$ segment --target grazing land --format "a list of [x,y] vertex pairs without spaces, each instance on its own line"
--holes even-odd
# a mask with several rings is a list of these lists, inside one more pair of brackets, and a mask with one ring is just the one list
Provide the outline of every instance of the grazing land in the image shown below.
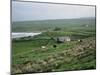
[[[30,36],[16,39],[12,39],[12,74],[26,73],[30,73],[47,72],[69,71],[76,70],[82,70],[95,69],[96,67],[96,27],[95,18],[91,17],[92,18],[88,18],[70,19],[63,19],[49,20],[31,21],[27,21],[13,22],[12,25],[12,32],[42,32],[41,34],[34,36]],[[67,41],[64,40],[68,39],[65,37],[69,37],[71,39]],[[60,37],[64,37],[65,38],[60,38]]]

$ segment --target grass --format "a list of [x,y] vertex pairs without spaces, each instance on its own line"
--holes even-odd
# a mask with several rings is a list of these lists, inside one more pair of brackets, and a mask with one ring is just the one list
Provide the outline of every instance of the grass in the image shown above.
[[[71,30],[76,31],[85,30],[83,29],[88,30],[90,29],[91,31],[91,28],[95,28],[94,24],[95,26],[95,18],[81,18],[79,19],[62,19],[52,20],[48,20],[34,21],[28,21],[14,22],[12,24],[12,32],[29,32],[44,31],[51,31],[55,29],[55,27],[59,27],[62,29],[60,30],[67,31],[71,31],[69,30],[73,31]],[[90,26],[86,28],[85,25],[89,25]]]
[[[50,20],[44,21],[40,21],[30,22],[32,21],[26,22],[15,22],[12,29],[17,32],[18,31],[22,31],[20,32],[26,31],[30,31],[28,32],[35,31],[44,31],[44,28],[46,31],[41,34],[34,37],[28,40],[22,39],[17,40],[13,39],[12,42],[12,74],[23,73],[30,73],[45,72],[62,71],[80,70],[95,69],[96,67],[96,50],[95,43],[96,37],[95,39],[96,34],[95,27],[95,23],[94,19],[92,19],[86,18],[88,19],[64,20],[54,20],[56,21]],[[76,40],[62,43],[58,43],[50,38],[60,37],[58,36],[72,36],[77,37],[83,41],[78,41]],[[56,31],[53,29],[56,27],[60,27],[62,29]],[[84,24],[88,24],[90,26],[88,27],[84,27]],[[53,45],[55,45],[58,47],[53,47]],[[42,46],[44,46],[47,48],[42,48]],[[29,24],[29,26],[26,25]],[[28,36],[27,38],[29,38]],[[40,27],[41,26],[43,27]],[[27,28],[24,28],[25,27]]]

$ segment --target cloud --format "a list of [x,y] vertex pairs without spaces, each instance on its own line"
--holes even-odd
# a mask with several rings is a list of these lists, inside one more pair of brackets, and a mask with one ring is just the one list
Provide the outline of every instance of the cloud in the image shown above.
[[22,2],[12,1],[12,19],[13,21],[17,21],[32,20],[37,20],[52,19],[64,19],[73,18],[88,17],[95,17],[95,7],[93,6],[85,6],[73,5],[69,5],[65,4],[67,5],[57,4],[52,4],[42,3],[26,2]]

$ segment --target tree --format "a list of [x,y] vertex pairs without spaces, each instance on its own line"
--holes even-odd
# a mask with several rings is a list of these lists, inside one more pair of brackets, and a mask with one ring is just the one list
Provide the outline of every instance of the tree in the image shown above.
[[55,27],[54,31],[58,31],[62,29],[58,27]]

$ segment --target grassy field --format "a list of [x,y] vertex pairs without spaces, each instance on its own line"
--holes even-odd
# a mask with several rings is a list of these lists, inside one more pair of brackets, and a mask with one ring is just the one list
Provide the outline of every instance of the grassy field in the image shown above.
[[[62,29],[60,30],[67,31],[71,31],[69,30],[74,31],[75,30],[76,32],[78,28],[79,31],[83,29],[84,31],[84,29],[88,30],[92,30],[90,29],[95,27],[95,18],[81,18],[79,19],[63,19],[51,20],[47,20],[33,21],[24,21],[16,22],[12,22],[12,32],[29,32],[44,31],[50,31],[54,30],[55,27],[59,27]],[[89,25],[89,28],[86,28],[85,25]]]
[[[23,38],[18,40],[14,39],[12,41],[12,74],[23,73],[29,73],[46,72],[65,71],[79,70],[83,70],[94,69],[96,68],[96,38],[95,19],[93,18],[85,18],[81,19],[66,19],[54,20],[36,21],[17,22],[13,22],[12,25],[12,31],[15,32],[41,32],[43,33],[34,37],[31,37],[31,39],[27,40],[26,40]],[[65,42],[59,43],[53,39],[51,38],[55,38],[61,36],[69,36],[78,37],[78,40],[76,40]],[[42,48],[42,46],[45,46],[45,48]],[[30,38],[29,37],[25,37],[28,38]],[[56,45],[56,47],[53,46]],[[82,41],[77,41],[80,40]]]

